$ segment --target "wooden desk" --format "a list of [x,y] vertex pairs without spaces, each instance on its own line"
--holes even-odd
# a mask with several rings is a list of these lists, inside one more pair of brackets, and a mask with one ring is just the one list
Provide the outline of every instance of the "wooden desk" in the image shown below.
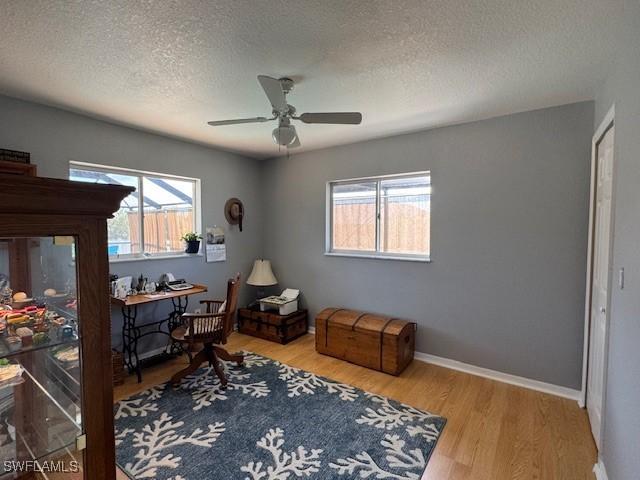
[[[111,303],[121,307],[123,318],[122,333],[124,363],[130,373],[136,372],[139,384],[142,380],[141,365],[137,350],[138,341],[145,336],[153,334],[161,334],[169,336],[171,331],[179,324],[180,316],[185,313],[188,305],[188,296],[208,292],[205,285],[194,284],[193,288],[187,290],[160,292],[149,294],[130,295],[123,299],[111,296]],[[142,305],[170,299],[174,310],[164,319],[139,325],[136,323],[138,305]],[[181,353],[180,345],[171,343],[168,354]],[[162,328],[166,322],[167,329]],[[143,333],[142,329],[149,330]]]

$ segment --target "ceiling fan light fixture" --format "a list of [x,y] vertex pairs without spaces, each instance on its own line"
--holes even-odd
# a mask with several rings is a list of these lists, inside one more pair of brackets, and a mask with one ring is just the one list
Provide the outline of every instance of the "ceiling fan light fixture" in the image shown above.
[[282,146],[287,146],[293,143],[296,137],[296,132],[294,127],[290,125],[282,125],[275,128],[272,133],[272,136],[275,143]]

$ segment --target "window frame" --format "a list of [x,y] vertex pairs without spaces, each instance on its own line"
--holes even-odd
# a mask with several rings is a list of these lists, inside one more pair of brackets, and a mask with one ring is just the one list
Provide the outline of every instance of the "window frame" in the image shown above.
[[[191,257],[195,254],[188,254],[179,251],[152,253],[144,252],[144,202],[141,200],[144,194],[143,183],[144,177],[151,177],[172,180],[176,180],[193,182],[194,186],[193,191],[193,207],[194,231],[200,233],[202,228],[201,207],[201,180],[197,178],[143,170],[71,160],[69,163],[69,177],[72,169],[125,175],[136,177],[138,181],[138,186],[134,194],[138,195],[139,215],[138,228],[142,251],[139,253],[117,254],[108,257],[110,263],[133,261]],[[195,255],[202,256],[202,252]]]
[[[430,196],[433,192],[432,181],[432,174],[430,170],[405,173],[353,178],[329,181],[326,183],[325,250],[324,255],[329,256],[410,261],[431,263],[431,243],[429,247],[429,254],[406,254],[381,251],[381,224],[380,220],[381,206],[381,183],[385,180],[420,177],[429,176]],[[355,184],[367,182],[376,183],[375,244],[375,250],[362,250],[334,249],[333,244],[333,186]],[[431,223],[428,231],[429,241],[431,238]]]

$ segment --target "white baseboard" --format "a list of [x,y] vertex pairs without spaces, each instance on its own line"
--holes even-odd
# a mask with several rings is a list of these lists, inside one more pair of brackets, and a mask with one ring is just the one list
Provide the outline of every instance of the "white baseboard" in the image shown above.
[[141,360],[145,360],[145,359],[159,355],[167,351],[167,346],[162,346],[164,347],[160,347],[150,350],[144,352],[139,354],[138,357]]
[[308,329],[308,333],[311,334],[315,335],[316,330],[315,327],[316,326],[309,326]]
[[594,464],[593,471],[596,477],[596,480],[608,480],[608,478],[604,464],[602,461],[602,459],[598,458],[598,463]]
[[544,382],[497,371],[473,365],[458,361],[416,351],[414,355],[415,359],[432,364],[501,382],[566,398],[579,402],[581,395],[581,391]]
[[[582,393],[578,390],[526,378],[477,366],[454,360],[416,351],[414,355],[414,359],[428,363],[486,378],[517,386],[574,400],[580,404],[582,397]],[[315,334],[315,327],[310,326],[307,333]]]

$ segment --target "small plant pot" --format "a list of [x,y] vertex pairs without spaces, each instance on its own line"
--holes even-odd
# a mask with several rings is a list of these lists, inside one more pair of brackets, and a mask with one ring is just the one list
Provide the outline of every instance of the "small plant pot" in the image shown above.
[[187,246],[185,253],[190,254],[196,254],[199,252],[200,244],[200,240],[196,240],[192,241],[188,241],[186,242]]

